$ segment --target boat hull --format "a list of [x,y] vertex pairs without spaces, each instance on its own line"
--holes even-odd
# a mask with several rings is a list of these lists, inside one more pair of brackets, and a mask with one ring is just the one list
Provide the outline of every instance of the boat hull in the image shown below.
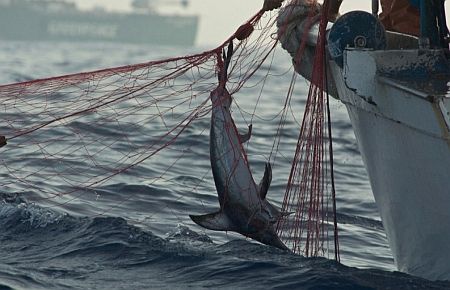
[[[385,31],[370,13],[354,12],[346,17],[342,16],[335,24],[329,24],[327,67],[328,92],[345,104],[370,181],[373,194],[377,204],[395,262],[400,271],[433,280],[450,280],[450,98],[447,91],[450,80],[450,61],[444,50],[419,49],[417,37]],[[279,13],[278,23],[289,23],[287,29],[279,24],[280,41],[282,45],[292,56],[296,71],[307,79],[311,78],[311,69],[318,32],[317,23],[309,30],[308,21],[311,9],[308,3],[300,1]],[[306,30],[308,29],[305,52],[301,61],[297,61],[297,52]],[[368,23],[374,23],[375,31],[361,30]]]
[[[362,157],[368,173],[374,195],[397,267],[401,271],[433,280],[450,280],[450,189],[450,139],[449,122],[450,101],[445,95],[404,85],[394,79],[382,77],[380,72],[387,71],[387,67],[404,68],[411,64],[409,58],[418,60],[419,50],[405,51],[383,51],[353,50],[345,50],[345,61],[343,69],[331,60],[330,65],[341,101],[346,105]],[[391,59],[400,59],[402,63],[391,63]]]

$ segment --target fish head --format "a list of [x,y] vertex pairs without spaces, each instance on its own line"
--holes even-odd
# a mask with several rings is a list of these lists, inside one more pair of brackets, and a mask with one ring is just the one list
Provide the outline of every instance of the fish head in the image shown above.
[[281,240],[275,230],[273,224],[270,224],[270,225],[262,229],[259,230],[261,231],[254,232],[248,235],[247,236],[266,245],[272,246],[281,249],[281,250],[290,251],[290,250]]
[[247,227],[241,232],[241,234],[267,245],[273,246],[283,250],[290,251],[284,244],[279,237],[275,230],[275,221],[271,215],[266,211],[262,210],[256,214],[252,215],[248,221]]

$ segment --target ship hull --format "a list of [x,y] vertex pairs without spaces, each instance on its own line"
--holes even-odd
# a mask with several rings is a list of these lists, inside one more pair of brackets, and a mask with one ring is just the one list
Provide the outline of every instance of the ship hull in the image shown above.
[[[380,77],[379,73],[383,65],[392,66],[391,59],[406,60],[408,55],[417,57],[420,51],[369,51],[347,50],[343,70],[335,62],[330,62],[340,99],[346,105],[362,157],[370,179],[372,189],[385,229],[395,262],[399,270],[408,273],[434,280],[450,280],[450,198],[450,122],[448,113],[450,109],[450,100],[444,95],[418,89],[413,86],[404,85],[392,79]],[[397,63],[399,68],[406,64]]]
[[[433,280],[450,280],[450,191],[450,100],[448,85],[450,81],[450,61],[446,50],[418,49],[418,38],[398,33],[386,32],[382,29],[359,29],[371,22],[374,28],[380,27],[371,15],[366,13],[367,22],[356,22],[343,16],[335,24],[329,24],[327,58],[328,92],[345,104],[370,181],[372,190],[386,233],[396,265],[400,271]],[[283,32],[280,38],[282,45],[293,57],[296,71],[307,79],[311,79],[314,53],[318,33],[317,24],[309,31],[302,61],[296,62],[297,51],[304,36],[304,21],[308,21],[308,13],[303,13],[303,17],[291,18],[291,9],[279,14],[279,23],[297,22],[293,29]],[[299,5],[296,9],[306,12],[310,8]],[[358,43],[356,39],[363,40],[361,47],[354,48]],[[353,16],[361,16],[361,12],[356,12]]]

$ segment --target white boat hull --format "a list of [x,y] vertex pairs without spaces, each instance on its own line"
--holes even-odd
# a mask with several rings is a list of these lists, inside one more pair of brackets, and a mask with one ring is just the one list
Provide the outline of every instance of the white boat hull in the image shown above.
[[[400,271],[433,280],[450,280],[450,98],[447,93],[450,76],[450,62],[443,50],[418,50],[418,38],[391,32],[386,33],[374,17],[367,13],[356,12],[345,19],[343,15],[329,32],[328,89],[330,94],[340,99],[346,106],[370,181],[372,189],[397,267]],[[306,48],[302,60],[298,61],[297,53],[308,26],[311,7],[305,2],[299,1],[288,6],[280,12],[278,20],[280,43],[291,55],[297,72],[309,80],[312,73],[312,63],[318,31],[317,24],[310,29],[306,39]],[[363,48],[348,48],[357,45]],[[284,22],[289,24],[285,30]]]
[[389,57],[406,60],[405,52],[413,55],[419,52],[388,51],[346,50],[343,69],[334,63],[330,62],[340,99],[346,105],[362,157],[370,179],[373,192],[397,267],[401,271],[434,280],[443,280],[450,279],[450,143],[449,120],[450,100],[444,96],[430,94],[399,84],[392,80],[381,77],[377,74],[385,65],[394,66]]

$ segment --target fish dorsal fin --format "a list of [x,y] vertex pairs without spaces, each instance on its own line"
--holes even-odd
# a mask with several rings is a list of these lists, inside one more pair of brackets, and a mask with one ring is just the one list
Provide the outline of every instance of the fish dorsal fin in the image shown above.
[[269,188],[271,183],[272,177],[272,171],[270,163],[266,163],[264,175],[259,185],[259,191],[261,199],[265,199]]
[[246,134],[239,134],[240,143],[244,143],[248,141],[250,139],[252,131],[252,125],[251,123],[248,127],[248,130]]
[[234,225],[233,224],[226,214],[222,211],[218,211],[218,212],[202,215],[190,215],[190,218],[197,224],[203,227],[211,230],[222,231],[234,231],[235,229]]

